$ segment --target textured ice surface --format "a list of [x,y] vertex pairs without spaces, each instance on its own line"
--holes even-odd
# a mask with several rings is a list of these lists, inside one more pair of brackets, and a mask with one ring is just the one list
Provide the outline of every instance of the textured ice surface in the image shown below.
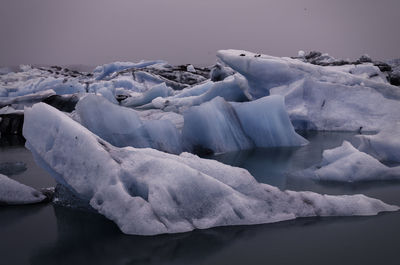
[[400,123],[396,123],[384,128],[376,135],[362,135],[358,136],[361,140],[361,144],[358,149],[371,155],[380,160],[396,162],[400,162]]
[[298,60],[287,58],[281,58],[264,55],[259,56],[251,52],[232,50],[218,51],[218,56],[221,60],[240,73],[248,80],[251,95],[256,98],[270,94],[279,94],[284,96],[287,110],[295,128],[302,129],[328,130],[363,131],[376,131],[399,120],[400,106],[399,102],[400,96],[400,88],[364,76],[372,73],[371,69],[376,72],[376,67],[357,65],[357,75],[345,72],[343,67],[339,70],[334,67],[325,67],[304,63]]
[[93,95],[88,95],[79,101],[76,107],[76,114],[79,116],[78,120],[87,128],[91,131],[112,144],[121,147],[128,146],[141,147],[149,147],[172,153],[180,153],[182,150],[181,137],[179,132],[172,122],[167,119],[151,120],[141,120],[137,111],[110,103],[101,96]]
[[139,106],[144,105],[151,102],[154,98],[160,97],[164,98],[172,95],[173,94],[173,90],[169,87],[166,86],[165,83],[161,83],[152,87],[147,91],[135,97],[132,97],[128,98],[122,102],[122,105],[129,107],[135,107]]
[[9,205],[28,204],[37,203],[42,201],[46,198],[43,194],[36,190],[30,187],[11,179],[4,175],[0,174],[0,205],[5,204]]
[[196,152],[196,149],[207,150],[216,153],[248,149],[255,147],[288,146],[299,146],[307,144],[307,141],[295,132],[286,112],[282,96],[269,96],[254,101],[241,103],[229,103],[219,97],[214,99],[199,106],[193,107],[184,113],[184,126],[182,132],[185,145],[191,152]]
[[304,175],[316,180],[328,181],[345,182],[371,181],[390,180],[400,180],[400,167],[387,167],[371,156],[363,152],[361,152],[351,145],[351,143],[344,141],[340,147],[324,151],[321,165],[312,170],[304,170]]
[[330,196],[307,192],[282,191],[269,185],[258,183],[246,170],[225,165],[216,161],[203,159],[185,152],[178,156],[165,153],[153,149],[117,148],[107,143],[67,116],[50,106],[40,103],[26,110],[24,129],[24,135],[27,140],[27,146],[32,152],[37,162],[54,176],[57,181],[81,197],[88,200],[93,208],[116,223],[124,233],[147,235],[182,232],[219,226],[268,223],[308,216],[374,215],[382,211],[395,211],[399,208],[362,195],[348,196]]

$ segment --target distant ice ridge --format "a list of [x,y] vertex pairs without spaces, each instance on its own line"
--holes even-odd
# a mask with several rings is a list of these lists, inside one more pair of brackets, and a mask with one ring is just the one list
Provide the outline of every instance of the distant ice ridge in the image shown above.
[[378,160],[367,154],[356,149],[351,143],[344,141],[340,147],[324,151],[322,161],[320,165],[316,167],[295,173],[294,175],[298,177],[305,177],[320,181],[351,182],[371,181],[394,180],[400,180],[400,166],[396,167],[388,167],[379,162]]
[[222,61],[241,74],[247,79],[249,86],[249,92],[255,99],[271,94],[278,94],[284,96],[286,107],[295,129],[359,131],[377,131],[400,120],[400,103],[400,89],[381,80],[378,71],[375,66],[369,65],[326,67],[308,64],[295,59],[287,58],[281,58],[265,55],[260,55],[245,51],[235,50],[220,50],[217,55]]
[[126,62],[115,62],[96,67],[93,72],[96,79],[96,80],[100,80],[115,72],[133,68],[142,68],[156,64],[163,63],[167,63],[164,61],[160,60],[157,60],[153,61],[142,61],[138,63]]
[[32,188],[7,177],[7,176],[0,174],[0,205],[5,205],[3,204],[10,205],[31,204],[40,202],[46,199],[44,195],[38,191]]
[[24,135],[27,140],[26,145],[32,152],[38,164],[48,171],[60,183],[82,198],[89,201],[93,208],[116,223],[123,232],[128,234],[151,235],[166,233],[176,233],[219,226],[256,224],[274,222],[309,216],[374,215],[383,211],[397,211],[400,207],[388,205],[378,200],[361,195],[347,196],[330,196],[307,192],[282,191],[269,185],[258,183],[246,170],[225,165],[213,160],[202,159],[188,153],[183,153],[179,156],[165,153],[152,149],[116,148],[92,133],[78,123],[54,108],[42,102],[25,111]]

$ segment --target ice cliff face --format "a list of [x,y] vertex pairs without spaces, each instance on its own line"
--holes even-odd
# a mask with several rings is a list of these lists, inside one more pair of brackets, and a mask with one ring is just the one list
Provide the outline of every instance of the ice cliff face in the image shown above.
[[301,192],[281,191],[271,186],[258,183],[246,170],[225,165],[215,161],[203,159],[187,153],[178,155],[167,154],[153,149],[121,148],[114,147],[59,111],[41,102],[26,110],[25,114],[24,135],[27,140],[26,146],[31,150],[38,164],[50,172],[57,181],[83,199],[88,200],[93,208],[116,223],[124,233],[146,235],[182,232],[219,226],[268,223],[291,219],[298,217],[315,216],[372,215],[382,211],[394,211],[400,208],[361,195],[349,196],[335,196],[321,195],[309,192]]

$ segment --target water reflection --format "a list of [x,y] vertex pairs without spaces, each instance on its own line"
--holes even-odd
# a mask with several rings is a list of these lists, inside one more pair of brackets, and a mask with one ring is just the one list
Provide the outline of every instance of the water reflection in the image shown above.
[[180,234],[155,236],[150,237],[123,235],[113,223],[99,215],[55,206],[55,215],[57,219],[57,239],[53,245],[44,245],[34,252],[30,259],[30,264],[183,264],[314,264],[380,264],[375,262],[379,260],[385,260],[385,264],[394,264],[398,257],[397,253],[400,240],[400,229],[397,229],[397,222],[400,218],[400,213],[388,214],[382,214],[376,217],[357,217],[307,218],[267,225],[223,227]]

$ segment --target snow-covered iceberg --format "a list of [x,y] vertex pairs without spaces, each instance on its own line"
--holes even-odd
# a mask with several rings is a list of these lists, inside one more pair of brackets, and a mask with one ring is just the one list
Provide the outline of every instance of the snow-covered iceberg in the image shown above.
[[400,166],[396,167],[389,167],[381,163],[376,159],[369,155],[356,149],[351,143],[344,141],[340,147],[324,151],[322,161],[320,165],[311,169],[310,169],[294,174],[300,176],[302,175],[315,180],[325,181],[346,182],[375,181],[390,180],[400,180]]
[[190,108],[184,115],[183,140],[187,149],[193,152],[204,152],[219,153],[240,150],[250,149],[256,147],[291,146],[299,146],[307,144],[306,140],[295,132],[284,107],[283,97],[275,95],[262,98],[254,101],[241,103],[229,103],[220,97],[214,99],[199,106]]
[[88,200],[93,208],[116,223],[124,233],[146,235],[182,232],[219,226],[268,223],[308,216],[374,215],[383,211],[396,211],[400,207],[387,205],[381,201],[361,195],[349,196],[335,196],[321,195],[310,192],[301,192],[283,191],[268,185],[258,183],[246,170],[225,165],[216,161],[203,159],[187,153],[178,156],[151,149],[117,148],[109,144],[64,114],[42,102],[25,111],[24,135],[27,140],[26,146],[31,150],[38,164],[47,170],[60,183],[82,198]]
[[32,188],[7,177],[7,176],[0,174],[0,205],[11,205],[30,204],[37,203],[42,201],[46,199],[46,196],[36,190]]
[[331,67],[324,67],[310,64],[286,57],[282,58],[265,55],[260,55],[245,51],[231,50],[221,50],[217,55],[222,61],[241,74],[247,79],[249,86],[249,92],[255,99],[271,94],[278,94],[284,96],[286,107],[295,129],[362,131],[377,131],[381,128],[400,120],[400,106],[399,102],[400,96],[400,89],[395,86],[363,76],[365,74],[371,73],[371,67],[358,66],[355,74]]

